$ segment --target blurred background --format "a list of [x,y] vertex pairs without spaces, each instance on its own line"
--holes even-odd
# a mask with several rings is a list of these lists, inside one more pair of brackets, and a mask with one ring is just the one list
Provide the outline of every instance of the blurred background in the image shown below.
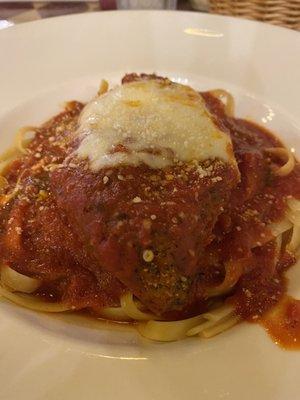
[[77,13],[101,11],[120,9],[166,9],[192,11],[220,14],[257,20],[273,24],[300,31],[300,0],[289,0],[285,1],[279,0],[174,0],[102,0],[86,1],[82,0],[72,1],[31,1],[17,0],[8,2],[0,0],[0,29],[4,29],[19,23],[57,16]]

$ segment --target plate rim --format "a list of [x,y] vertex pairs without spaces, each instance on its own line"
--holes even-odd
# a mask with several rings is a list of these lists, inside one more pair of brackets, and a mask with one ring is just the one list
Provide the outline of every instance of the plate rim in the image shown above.
[[12,25],[0,30],[0,35],[4,32],[19,29],[18,27],[22,27],[30,25],[40,24],[45,22],[49,23],[49,21],[64,19],[81,18],[84,16],[89,17],[92,15],[102,16],[101,17],[122,13],[125,14],[133,14],[137,13],[142,14],[164,14],[187,15],[189,14],[194,15],[198,15],[204,17],[237,21],[241,21],[245,23],[267,27],[272,30],[280,30],[294,34],[298,34],[300,40],[300,31],[278,25],[272,24],[268,22],[255,20],[244,17],[225,15],[193,10],[154,10],[145,10],[141,9],[133,10],[100,10],[87,12],[83,12],[64,15],[60,15],[52,17],[43,18],[31,21],[27,21],[18,23],[18,22]]

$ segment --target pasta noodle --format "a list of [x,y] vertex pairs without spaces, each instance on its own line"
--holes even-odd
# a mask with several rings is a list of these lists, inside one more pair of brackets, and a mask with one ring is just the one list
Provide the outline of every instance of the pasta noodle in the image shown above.
[[[6,178],[2,175],[6,169],[11,163],[13,161],[21,155],[23,154],[27,154],[26,148],[32,139],[29,138],[27,139],[24,137],[26,133],[31,132],[35,132],[36,128],[31,126],[27,126],[20,129],[17,133],[15,139],[15,146],[10,147],[10,148],[0,155],[0,190],[5,189],[8,185]],[[25,171],[19,176],[19,177],[17,182],[13,190],[9,193],[0,195],[0,205],[4,205],[10,201],[18,192],[20,187],[20,183]]]
[[113,321],[128,322],[132,322],[132,319],[128,317],[128,316],[124,311],[122,307],[106,307],[101,310],[100,315],[102,318]]
[[11,290],[26,293],[31,293],[35,291],[40,286],[40,282],[37,279],[31,278],[22,274],[21,274],[7,266],[2,266],[1,271],[1,282],[6,286],[10,288]]
[[108,91],[109,87],[108,82],[105,80],[101,80],[101,81],[97,95],[100,96],[104,94]]
[[26,139],[25,136],[27,133],[36,131],[36,128],[31,126],[27,126],[20,129],[19,130],[16,135],[15,141],[16,147],[19,151],[19,152],[23,154],[27,154],[28,152],[28,150],[26,148],[30,142],[32,140],[30,139]]
[[[132,293],[127,293],[121,297],[121,307],[104,307],[99,316],[106,319],[123,322],[138,321],[147,321],[138,325],[138,331],[145,337],[153,340],[162,341],[172,341],[179,340],[187,336],[191,336],[198,335],[204,337],[210,337],[219,333],[238,322],[238,318],[233,315],[233,309],[229,306],[225,306],[203,314],[188,319],[176,321],[156,321],[154,315],[140,311],[134,301]],[[59,312],[70,311],[74,309],[67,305],[59,303],[48,303],[31,296],[25,294],[31,293],[37,289],[40,284],[38,280],[28,277],[13,270],[7,266],[2,266],[1,271],[1,276],[0,295],[13,302],[26,308],[37,311],[48,312]]]
[[299,249],[300,243],[300,226],[296,226],[296,224],[293,228],[292,236],[290,241],[288,245],[287,244],[287,249],[291,251],[291,252],[295,252]]
[[17,182],[14,188],[10,193],[2,195],[0,195],[0,205],[2,206],[6,204],[15,197],[20,189],[20,183],[26,170],[24,170],[19,177]]
[[[19,155],[19,150],[14,146],[8,149],[0,155],[0,162],[1,164],[8,161],[9,162],[17,156]],[[1,172],[2,174],[2,170],[1,168]]]
[[281,234],[277,236],[275,240],[276,246],[276,248],[274,260],[274,267],[276,267],[278,261],[279,261],[281,253],[282,247],[282,234]]
[[6,188],[8,186],[8,182],[6,178],[0,175],[0,190]]
[[271,231],[272,234],[275,238],[287,231],[291,229],[293,225],[287,218],[285,218],[280,221],[275,223],[271,223],[268,227]]
[[176,321],[157,321],[151,320],[145,323],[138,324],[137,328],[140,334],[144,337],[153,340],[166,342],[179,340],[185,338],[188,331],[195,326],[204,321],[203,315],[201,315],[187,319]]
[[132,293],[128,293],[124,295],[122,295],[120,300],[121,304],[121,307],[123,311],[128,317],[138,321],[145,320],[153,319],[154,315],[149,313],[145,313],[139,310],[134,301],[133,302],[133,297]]
[[202,314],[204,321],[187,332],[187,336],[191,336],[198,335],[202,337],[211,337],[216,335],[233,326],[239,321],[239,317],[234,314],[234,310],[232,306],[228,305],[225,305],[206,313]]
[[234,314],[233,306],[226,305],[209,312],[187,319],[175,321],[155,321],[151,320],[145,323],[140,323],[137,329],[143,337],[153,340],[165,342],[181,340],[183,338],[197,335],[206,338],[214,336],[230,328],[239,322],[240,318]]
[[122,295],[120,299],[121,307],[110,307],[104,308],[101,312],[101,316],[112,320],[121,321],[141,321],[154,319],[155,318],[154,314],[142,312],[138,307],[136,303],[133,298],[133,293],[127,293]]
[[241,261],[240,263],[239,260],[236,260],[226,263],[225,268],[226,272],[224,281],[218,286],[210,288],[208,291],[208,297],[211,297],[220,296],[229,292],[236,283],[242,274],[243,272]]
[[225,111],[228,116],[233,117],[234,115],[234,110],[235,106],[234,103],[234,99],[232,95],[228,92],[222,89],[216,89],[209,92],[216,97],[224,103],[225,107]]
[[290,222],[293,226],[292,235],[290,241],[287,246],[287,249],[291,251],[291,252],[295,252],[299,249],[300,245],[300,201],[293,198],[288,198],[287,201],[288,211],[287,209],[286,215]]
[[20,154],[19,150],[15,147],[11,147],[4,153],[1,155],[0,156],[0,174],[1,174],[5,173],[5,171],[7,167],[13,160],[17,158]]
[[240,318],[238,316],[232,315],[229,318],[219,323],[214,324],[211,326],[203,330],[199,335],[200,336],[204,338],[210,338],[219,334],[231,328],[235,325],[240,322]]
[[21,293],[14,293],[10,291],[6,288],[0,284],[0,295],[14,303],[31,310],[42,312],[54,312],[52,313],[60,312],[71,311],[72,307],[64,304],[58,303],[54,303],[46,302],[41,300],[36,297]]
[[275,148],[270,148],[266,149],[267,152],[281,159],[284,163],[285,164],[280,167],[276,166],[273,168],[275,175],[281,176],[285,176],[291,173],[294,168],[295,164],[295,159],[293,155],[288,149],[281,147],[273,147]]

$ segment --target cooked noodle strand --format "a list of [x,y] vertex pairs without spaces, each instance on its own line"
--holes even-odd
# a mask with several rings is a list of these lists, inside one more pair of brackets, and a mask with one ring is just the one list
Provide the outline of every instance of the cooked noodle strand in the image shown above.
[[15,140],[16,148],[23,154],[28,154],[28,150],[26,148],[30,142],[32,140],[30,139],[26,139],[25,136],[27,133],[36,131],[36,128],[32,126],[25,126],[18,130]]
[[63,312],[72,310],[71,306],[59,303],[52,303],[43,301],[34,296],[31,296],[27,294],[12,292],[6,288],[0,285],[0,295],[14,303],[31,310],[43,312],[48,312],[52,313]]
[[272,147],[274,148],[270,148],[266,149],[266,152],[277,157],[283,161],[284,163],[285,164],[280,167],[276,166],[273,167],[274,174],[283,177],[281,176],[286,176],[291,173],[294,168],[295,164],[295,159],[293,155],[288,149],[281,147]]
[[104,94],[108,91],[109,87],[109,85],[107,81],[105,80],[101,80],[101,81],[97,95],[100,96]]
[[154,318],[154,315],[150,313],[145,313],[139,310],[134,301],[132,293],[128,293],[126,294],[121,296],[120,303],[121,301],[121,307],[123,311],[128,317],[138,321],[145,320],[149,320]]
[[234,111],[235,107],[234,100],[233,96],[228,92],[226,90],[220,89],[216,89],[209,92],[216,97],[223,102],[223,103],[225,107],[225,111],[228,116],[233,117],[234,115]]

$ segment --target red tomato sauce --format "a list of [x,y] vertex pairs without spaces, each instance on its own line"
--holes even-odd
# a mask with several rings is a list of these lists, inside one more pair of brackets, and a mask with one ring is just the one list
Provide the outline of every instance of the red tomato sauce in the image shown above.
[[260,324],[264,327],[276,344],[286,349],[292,350],[293,349],[300,350],[300,301],[292,298],[288,296],[284,296],[278,304],[268,313],[260,319]]
[[[202,93],[208,108],[213,115],[217,124],[231,136],[235,155],[241,175],[241,180],[224,203],[217,205],[223,208],[213,229],[201,234],[208,243],[198,256],[201,263],[195,264],[188,254],[191,244],[190,236],[194,227],[192,220],[172,222],[171,208],[163,210],[152,202],[147,214],[156,216],[152,228],[181,242],[175,258],[181,266],[188,265],[181,272],[180,286],[176,286],[178,293],[183,293],[183,299],[175,312],[169,314],[168,318],[180,318],[202,312],[208,304],[207,294],[210,289],[221,284],[226,276],[226,265],[232,263],[235,267],[227,273],[233,284],[222,298],[234,305],[236,312],[242,319],[261,322],[276,341],[285,348],[296,348],[299,344],[300,307],[298,301],[285,296],[287,285],[284,273],[296,260],[292,254],[284,251],[276,256],[276,247],[268,226],[284,217],[287,195],[300,199],[300,167],[298,163],[288,176],[280,177],[273,174],[270,166],[273,162],[266,152],[266,148],[282,146],[281,142],[267,130],[252,122],[227,116],[221,103],[209,93]],[[81,207],[82,197],[72,197],[73,214],[66,215],[60,211],[65,196],[53,195],[50,182],[50,175],[65,159],[74,140],[73,134],[76,129],[78,117],[83,105],[73,101],[68,109],[38,129],[35,137],[29,146],[30,153],[13,162],[6,171],[6,177],[9,183],[8,191],[14,188],[21,175],[21,183],[18,195],[0,210],[0,246],[1,262],[26,275],[41,279],[42,285],[35,294],[51,301],[65,301],[77,309],[86,309],[96,314],[102,307],[118,305],[120,296],[126,289],[126,276],[132,272],[125,268],[121,271],[122,276],[115,274],[115,265],[122,262],[115,251],[120,242],[110,243],[103,251],[111,268],[99,269],[99,260],[91,249],[95,244],[88,241],[69,221],[76,221],[76,204]],[[146,182],[142,179],[148,174],[141,169],[136,174],[134,168],[128,168],[127,174],[133,177],[131,186],[119,179],[117,171],[113,171],[109,177],[113,183],[113,192],[106,191],[103,179],[95,184],[86,172],[85,182],[91,196],[101,189],[101,201],[106,201],[107,207],[103,218],[110,218],[110,204],[117,203],[123,211],[116,217],[121,221],[125,220],[129,212],[122,202],[126,196],[138,193]],[[136,230],[140,232],[140,243],[147,244],[149,240],[148,228],[142,229],[137,219],[131,231],[122,232],[122,223],[113,226],[106,223],[106,230],[115,229],[115,237],[131,237]],[[171,180],[166,182],[164,189],[181,193],[186,203],[196,198],[192,187],[188,192],[186,182],[176,183]],[[133,250],[125,254],[133,267],[140,262]],[[98,230],[91,215],[85,221],[87,229]],[[203,217],[213,210],[208,202],[200,207]],[[166,227],[158,223],[170,211],[170,225]],[[145,271],[141,279],[150,280],[154,272]],[[176,206],[176,214],[187,213],[188,208]],[[151,294],[159,298],[161,293],[158,285]],[[76,172],[69,185],[76,184]],[[192,172],[186,179],[193,179]],[[163,262],[168,263],[167,253]],[[87,203],[83,207],[93,207]],[[222,195],[222,189],[216,195]]]

